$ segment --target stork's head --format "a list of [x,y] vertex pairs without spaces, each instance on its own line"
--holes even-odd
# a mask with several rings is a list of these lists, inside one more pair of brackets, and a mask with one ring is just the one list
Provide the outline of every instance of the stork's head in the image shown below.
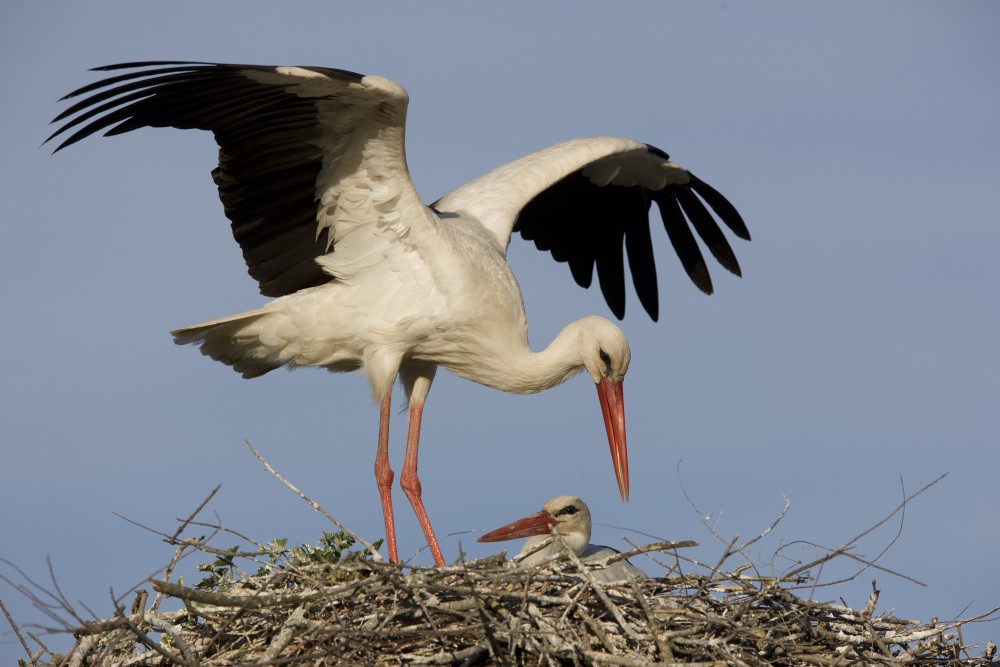
[[541,511],[518,520],[481,536],[477,541],[482,542],[493,542],[533,536],[553,534],[558,535],[577,555],[583,552],[590,540],[591,532],[591,517],[588,506],[579,498],[574,496],[559,496],[546,502]]
[[629,483],[627,449],[622,384],[630,362],[630,348],[622,331],[613,323],[603,318],[594,316],[579,320],[580,350],[584,366],[596,384],[621,498],[627,502],[629,497]]
[[595,383],[599,384],[604,380],[620,383],[624,378],[630,363],[630,350],[626,337],[619,327],[607,319],[596,316],[582,318],[577,321],[579,340],[579,352],[584,366]]

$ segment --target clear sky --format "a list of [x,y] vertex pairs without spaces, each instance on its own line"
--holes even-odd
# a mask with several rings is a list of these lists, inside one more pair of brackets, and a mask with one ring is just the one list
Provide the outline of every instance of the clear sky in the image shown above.
[[[88,67],[135,60],[176,59],[335,67],[392,77],[411,92],[407,160],[425,202],[502,163],[569,137],[618,134],[656,145],[728,196],[744,215],[755,240],[733,241],[745,278],[713,270],[717,294],[705,297],[686,280],[656,220],[662,321],[651,324],[632,295],[623,326],[632,346],[632,364],[625,386],[633,500],[619,502],[595,390],[584,376],[537,396],[513,397],[440,373],[427,404],[420,464],[425,501],[448,560],[494,553],[497,546],[475,544],[475,535],[540,508],[550,496],[576,493],[591,505],[596,541],[621,547],[622,539],[698,539],[690,555],[713,564],[723,550],[685,499],[678,480],[723,539],[760,533],[791,500],[788,517],[749,555],[780,570],[840,545],[886,516],[908,494],[945,472],[949,476],[908,507],[901,536],[879,563],[927,585],[872,571],[814,596],[863,607],[875,576],[885,608],[909,618],[972,616],[1000,604],[997,472],[1000,468],[1000,260],[1000,68],[1000,4],[983,2],[797,2],[493,3],[174,2],[5,2],[0,8],[2,241],[0,245],[0,351],[0,575],[24,583],[12,566],[48,587],[47,555],[64,593],[103,616],[112,613],[108,590],[125,591],[168,561],[174,549],[111,513],[169,532],[219,483],[223,486],[202,517],[262,541],[312,542],[330,525],[261,469],[242,444],[245,436],[284,474],[352,529],[374,540],[384,532],[372,471],[378,415],[363,377],[309,369],[248,381],[190,348],[174,347],[169,330],[255,307],[264,301],[245,269],[210,179],[216,149],[209,134],[158,129],[85,142],[55,156],[41,146],[64,93],[95,80]],[[509,255],[524,290],[533,346],[544,347],[565,323],[589,313],[610,316],[598,291],[576,288],[569,271],[518,238]],[[419,527],[397,489],[400,552],[409,556],[423,543]],[[22,596],[0,581],[0,596],[23,625],[46,621]],[[892,522],[861,541],[857,552],[874,557],[900,528]],[[1000,621],[966,628],[968,641],[1000,640]],[[405,421],[395,416],[391,460],[401,469]],[[21,649],[0,621],[0,657],[12,660]],[[851,573],[845,562],[812,572],[823,582]]]

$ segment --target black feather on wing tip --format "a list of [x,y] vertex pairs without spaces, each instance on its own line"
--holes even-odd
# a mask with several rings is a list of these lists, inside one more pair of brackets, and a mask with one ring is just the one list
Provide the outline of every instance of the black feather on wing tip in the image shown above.
[[605,294],[608,305],[612,312],[619,321],[624,320],[625,310],[625,306],[624,299],[620,302],[607,299],[607,296]]
[[122,69],[149,67],[155,67],[173,65],[213,65],[213,63],[202,61],[166,60],[161,61],[155,60],[150,61],[139,61],[124,63],[119,63],[95,67],[91,68],[90,71],[112,71]]
[[714,294],[714,286],[707,266],[703,259],[699,256],[698,261],[693,265],[688,274],[690,279],[700,291],[707,295]]
[[720,218],[738,237],[748,241],[752,240],[750,233],[738,210],[720,193],[711,186],[697,177],[693,174],[689,174],[691,187],[713,210]]
[[719,226],[705,207],[691,191],[686,188],[677,188],[676,193],[678,202],[697,233],[706,245],[719,264],[734,274],[740,276],[741,272],[736,256]]
[[707,294],[711,294],[713,290],[711,278],[704,259],[675,194],[678,189],[668,189],[653,193],[653,199],[657,204],[660,211],[660,215],[669,239],[685,271],[693,283],[702,291]]
[[644,199],[641,203],[641,217],[626,217],[625,248],[633,284],[640,302],[653,321],[658,321],[658,288],[654,254],[648,219],[649,200]]
[[[97,133],[110,137],[144,127],[169,127],[212,131],[219,148],[220,163],[213,175],[234,236],[243,251],[250,274],[258,281],[262,294],[277,297],[332,280],[314,260],[327,251],[324,238],[316,239],[316,178],[322,166],[321,151],[315,144],[320,132],[318,98],[303,97],[288,89],[284,76],[254,76],[258,73],[276,74],[278,70],[270,66],[220,64],[180,61],[144,61],[103,66],[96,70],[116,72],[70,93],[66,98],[82,97],[55,119],[60,125],[47,141],[62,139],[55,152]],[[361,77],[357,73],[323,68],[307,68],[337,82]]]

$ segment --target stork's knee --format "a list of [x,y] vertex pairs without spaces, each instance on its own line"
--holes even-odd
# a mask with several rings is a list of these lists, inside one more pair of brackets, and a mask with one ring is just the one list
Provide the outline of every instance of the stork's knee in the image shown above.
[[394,473],[387,461],[384,462],[377,460],[374,467],[374,471],[377,484],[380,488],[387,488],[391,487],[394,477]]
[[405,469],[400,478],[400,485],[408,497],[414,494],[419,497],[422,492],[421,484],[416,474],[409,475]]

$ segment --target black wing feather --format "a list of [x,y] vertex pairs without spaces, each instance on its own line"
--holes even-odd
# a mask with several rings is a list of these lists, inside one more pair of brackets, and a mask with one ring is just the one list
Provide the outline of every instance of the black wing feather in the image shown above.
[[641,302],[653,319],[657,317],[655,280],[655,267],[642,262],[652,256],[650,243],[648,253],[644,251],[642,238],[631,239],[631,221],[639,214],[644,220],[649,200],[639,189],[619,186],[596,187],[580,172],[574,172],[539,194],[522,209],[514,228],[524,239],[533,241],[539,250],[551,252],[555,261],[568,262],[575,281],[584,288],[591,286],[595,265],[602,293],[613,313],[620,319],[625,313],[625,293],[623,239],[627,248],[635,247],[635,256],[641,258],[636,266],[632,264],[633,251],[629,249],[630,267],[634,279],[638,273],[643,281]]
[[694,175],[690,174],[691,188],[706,202],[710,205],[713,210],[722,220],[739,238],[749,241],[751,240],[750,233],[741,216],[735,207],[720,193],[711,186]]
[[648,220],[648,213],[651,202],[647,195],[638,205],[638,210],[628,211],[623,215],[623,226],[625,230],[625,244],[632,280],[641,304],[654,322],[658,320],[658,289],[652,241]]
[[596,267],[602,293],[612,312],[620,319],[624,318],[625,308],[625,285],[623,247],[625,229],[618,217],[619,211],[617,207],[625,198],[622,192],[615,192],[598,203],[595,219],[605,221],[600,242],[597,246]]
[[535,198],[522,210],[514,229],[520,232],[525,239],[534,241],[539,250],[550,251],[556,261],[569,263],[574,280],[582,287],[587,288],[592,284],[593,272],[599,242],[595,237],[588,215],[588,200],[586,194],[590,188],[582,174],[574,173],[558,182]]
[[707,294],[713,293],[712,281],[702,254],[673,192],[669,188],[652,194],[659,208],[662,221],[672,245],[690,279],[700,290]]
[[738,262],[732,249],[723,233],[703,204],[698,199],[690,189],[676,186],[673,190],[677,200],[695,230],[704,242],[712,254],[723,267],[738,276],[742,275]]
[[[252,72],[275,72],[273,67],[172,61],[147,61],[100,67],[99,71],[131,70],[87,85],[67,95],[63,100],[86,96],[61,113],[53,122],[63,123],[46,141],[75,130],[56,147],[54,153],[100,131],[108,137],[146,127],[212,130],[219,147],[219,164],[212,174],[236,241],[240,244],[250,275],[258,281],[263,295],[279,296],[332,280],[313,260],[328,250],[327,238],[316,234],[316,181],[322,166],[322,153],[317,143],[321,133],[316,99],[299,96],[279,85],[262,83],[246,75]],[[306,68],[336,80],[361,80],[360,74],[344,70],[310,67]]]
[[[740,215],[729,201],[711,186],[690,174],[687,184],[670,184],[659,190],[612,184],[599,186],[584,175],[582,169],[568,175],[540,193],[523,207],[513,229],[541,250],[550,252],[557,261],[569,263],[575,281],[583,287],[590,287],[595,264],[601,290],[612,312],[621,320],[625,311],[625,289],[623,243],[636,293],[642,306],[655,322],[659,313],[657,276],[648,214],[652,203],[656,202],[668,237],[686,273],[699,289],[708,294],[713,293],[713,283],[692,227],[722,267],[740,276],[741,270],[733,250],[717,222],[701,200],[708,204],[722,222],[739,237],[749,240],[749,233]],[[648,151],[666,163],[670,157],[660,149],[648,145]]]

